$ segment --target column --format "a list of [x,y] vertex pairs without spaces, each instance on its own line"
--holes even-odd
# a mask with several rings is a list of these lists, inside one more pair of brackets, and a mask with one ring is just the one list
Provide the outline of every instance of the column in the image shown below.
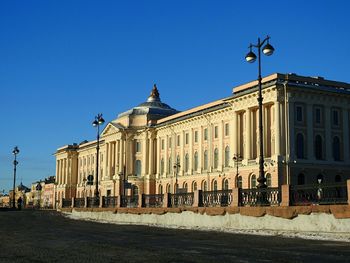
[[325,136],[324,141],[325,139],[323,146],[325,146],[325,154],[324,156],[327,161],[333,161],[332,150],[332,146],[331,127],[332,126],[331,119],[331,109],[329,106],[325,106]]
[[124,169],[124,140],[121,138],[119,141],[119,172],[122,173],[123,173]]
[[[105,177],[108,177],[110,173],[109,169],[110,163],[110,159],[109,161],[110,155],[109,151],[110,149],[110,145],[109,143],[105,143],[105,150],[106,148],[105,155],[105,161],[104,165]],[[102,175],[99,170],[99,179],[102,179]],[[99,160],[101,163],[101,158]],[[101,150],[100,152],[102,152]]]
[[148,154],[148,174],[154,174],[154,138],[153,140],[151,133],[150,135],[149,141]]
[[[251,157],[251,113],[250,109],[247,109],[245,113],[245,127],[244,146],[244,151],[245,153],[243,158],[249,160]],[[259,140],[261,139],[260,137]]]
[[222,171],[224,164],[223,158],[224,160],[224,150],[223,139],[224,135],[223,130],[223,121],[220,121],[218,127],[219,144],[218,147],[219,154],[218,158],[218,168],[221,172]]
[[203,171],[203,156],[204,152],[203,149],[203,138],[202,134],[203,132],[203,128],[204,127],[200,126],[198,132],[198,147],[199,145],[198,152],[198,166],[200,173]]
[[194,157],[193,146],[193,134],[194,132],[192,127],[189,132],[189,139],[188,143],[189,145],[189,169],[188,173],[192,175],[193,173],[193,161]]
[[306,139],[307,145],[307,156],[308,160],[314,160],[314,152],[313,125],[313,111],[312,104],[307,104],[306,109],[306,116],[307,134],[307,141]]
[[343,117],[343,157],[344,161],[349,161],[349,136],[350,132],[349,129],[349,113],[348,109],[344,108],[343,109],[342,113]]
[[281,121],[280,114],[280,104],[278,100],[276,100],[274,104],[274,143],[275,141],[274,150],[275,148],[274,152],[277,159],[280,154],[280,142],[281,138],[280,129],[280,119]]
[[142,142],[142,147],[141,151],[142,153],[141,174],[144,175],[148,174],[148,165],[147,161],[148,149],[148,135],[146,131],[144,137],[144,138]]
[[233,154],[241,154],[243,153],[239,153],[237,149],[237,131],[238,133],[237,127],[238,129],[237,120],[237,112],[233,112],[233,121],[230,121],[230,149],[233,149],[229,152],[233,153],[230,155],[233,156]]
[[[162,141],[161,137],[157,137],[156,140],[156,155],[154,155],[156,163],[156,171],[154,171],[158,176],[158,178],[160,174],[161,175],[160,167],[161,157],[162,159],[161,150],[161,141]],[[165,148],[165,145],[164,146]]]
[[168,157],[169,149],[169,140],[168,136],[165,136],[164,141],[164,152],[163,150],[164,156],[164,170],[165,174],[168,174],[168,161],[169,155]]
[[[286,154],[286,156],[292,156],[295,160],[296,155],[295,154],[295,129],[294,106],[294,102],[288,101],[287,107],[287,111],[286,115],[288,119],[286,123],[287,127],[286,126],[286,131],[288,128],[288,134],[284,135],[287,136],[288,136],[289,133],[289,137],[287,137],[288,145],[286,145],[286,150],[285,148]],[[307,148],[310,147],[309,145]],[[289,148],[288,146],[289,144]]]

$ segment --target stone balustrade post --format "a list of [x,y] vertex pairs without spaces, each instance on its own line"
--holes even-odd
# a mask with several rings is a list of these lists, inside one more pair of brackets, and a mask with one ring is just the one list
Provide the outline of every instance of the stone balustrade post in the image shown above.
[[194,193],[193,207],[199,207],[203,205],[202,202],[202,190],[195,190]]
[[165,193],[163,197],[163,208],[167,208],[168,206],[168,202],[170,198],[170,194],[169,193]]
[[71,208],[74,208],[74,204],[75,198],[73,196],[71,199]]
[[282,185],[281,188],[281,195],[282,197],[281,204],[279,205],[284,206],[289,206],[290,204],[290,185]]
[[85,195],[84,200],[84,208],[87,208],[87,197]]
[[143,197],[142,199],[143,195],[144,194],[138,194],[138,208],[141,208],[142,207],[142,203]]
[[239,188],[232,188],[232,200],[230,206],[231,207],[238,207],[239,205]]
[[99,201],[99,208],[102,208],[103,206],[103,200],[104,196],[100,196]]

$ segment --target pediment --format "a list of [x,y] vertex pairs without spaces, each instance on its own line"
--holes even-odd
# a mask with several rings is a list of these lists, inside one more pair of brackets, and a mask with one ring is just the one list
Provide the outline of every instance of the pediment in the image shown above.
[[124,129],[125,129],[124,126],[119,123],[109,122],[106,126],[102,131],[100,135],[101,137],[110,135],[115,134]]

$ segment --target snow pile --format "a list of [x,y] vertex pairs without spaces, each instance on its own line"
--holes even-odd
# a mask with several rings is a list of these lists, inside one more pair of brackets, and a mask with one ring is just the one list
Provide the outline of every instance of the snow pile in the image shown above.
[[345,241],[350,243],[350,219],[336,219],[332,214],[317,213],[313,213],[309,215],[301,215],[291,220],[266,215],[262,217],[257,217],[245,216],[238,214],[226,214],[223,216],[211,216],[187,211],[180,213],[167,213],[163,215],[149,214],[143,214],[137,215],[133,214],[106,212],[78,212],[73,209],[72,213],[66,213],[66,216],[72,219],[83,220],[89,220],[103,223],[126,224],[144,225],[171,228],[177,228],[211,231],[220,231],[224,232],[261,235],[278,235],[288,237],[323,240]]

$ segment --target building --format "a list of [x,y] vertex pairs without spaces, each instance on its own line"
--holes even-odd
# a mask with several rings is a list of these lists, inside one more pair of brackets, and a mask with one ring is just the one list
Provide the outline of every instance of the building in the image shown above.
[[[17,201],[20,197],[22,200],[22,205],[25,205],[27,202],[27,195],[30,191],[30,188],[29,188],[22,184],[22,181],[15,189],[15,203],[17,208]],[[10,198],[10,206],[12,206],[13,202],[13,190],[10,190],[9,194]]]
[[[257,184],[256,180],[259,174],[259,141],[264,139],[264,168],[268,187],[278,187],[283,184],[301,184],[343,181],[350,178],[350,134],[349,130],[350,110],[350,84],[327,80],[320,77],[305,77],[294,74],[284,74],[276,73],[262,79],[264,138],[259,138],[258,125],[258,82],[254,81],[235,87],[231,96],[181,112],[176,110],[161,102],[158,90],[155,85],[146,102],[123,113],[119,114],[117,119],[110,121],[101,132],[99,167],[99,191],[102,196],[113,196],[161,193],[175,193],[176,183],[181,190],[191,192],[198,190],[209,191],[236,188],[254,188]],[[91,186],[86,184],[88,175],[93,175],[95,182],[96,160],[96,140],[64,146],[56,150],[56,200],[93,196],[95,184]]]

